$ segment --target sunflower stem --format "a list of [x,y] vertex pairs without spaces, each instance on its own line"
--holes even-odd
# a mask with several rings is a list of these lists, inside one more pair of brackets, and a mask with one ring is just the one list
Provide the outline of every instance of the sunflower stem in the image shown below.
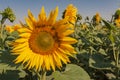
[[41,76],[40,76],[39,72],[35,73],[37,74],[38,80],[41,80]]
[[46,72],[47,71],[43,70],[41,76],[41,80],[46,80]]
[[4,49],[4,33],[3,35],[4,29],[4,23],[6,19],[7,18],[2,18],[2,20],[0,22],[0,33],[1,43],[0,41],[1,45],[1,48]]

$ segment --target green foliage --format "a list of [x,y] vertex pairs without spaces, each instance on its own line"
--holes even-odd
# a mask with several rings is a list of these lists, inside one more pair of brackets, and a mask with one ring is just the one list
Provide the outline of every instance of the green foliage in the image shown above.
[[[97,80],[97,79],[102,80],[107,80],[120,79],[119,76],[120,75],[119,70],[120,68],[118,68],[120,64],[119,63],[120,44],[120,28],[116,27],[114,24],[109,22],[105,20],[102,20],[102,23],[98,25],[94,25],[94,23],[90,22],[83,22],[87,24],[87,29],[83,29],[82,27],[82,23],[77,23],[75,28],[75,32],[72,36],[78,40],[78,43],[74,45],[78,54],[76,55],[77,57],[77,65],[78,65],[84,68],[88,73],[91,77],[92,79]],[[115,76],[113,77],[112,75],[112,78],[106,74],[111,74]]]
[[21,64],[21,66],[19,65],[14,64],[14,63],[13,59],[14,60],[16,56],[11,55],[11,51],[10,53],[11,48],[10,44],[19,36],[17,35],[18,33],[14,31],[14,32],[11,33],[5,30],[5,26],[4,24],[6,20],[7,19],[11,21],[9,22],[13,22],[15,20],[15,16],[11,8],[7,7],[9,8],[4,9],[4,11],[0,11],[0,13],[2,17],[0,25],[0,80],[17,80],[21,77],[25,77],[26,73],[22,70],[23,68]]

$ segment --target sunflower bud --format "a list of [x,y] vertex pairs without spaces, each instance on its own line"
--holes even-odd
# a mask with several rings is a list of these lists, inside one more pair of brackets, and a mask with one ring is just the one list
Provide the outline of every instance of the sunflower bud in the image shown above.
[[89,27],[85,24],[87,23],[83,23],[81,27],[82,27],[82,30],[85,30]]
[[118,9],[117,9],[114,15],[114,24],[118,27],[120,28],[120,8]]
[[11,8],[7,7],[9,8],[3,9],[5,10],[0,12],[0,13],[2,16],[1,24],[2,23],[3,24],[7,18],[10,22],[13,22],[16,18]]
[[120,8],[117,10],[116,11],[114,15],[115,20],[116,19],[120,18]]
[[101,22],[101,18],[99,13],[96,13],[96,15],[94,15],[92,21],[93,19],[93,24],[99,24]]
[[10,26],[6,26],[5,29],[7,31],[10,33],[12,33],[14,31],[12,27]]
[[115,25],[120,28],[120,18],[116,19],[115,18],[114,23]]

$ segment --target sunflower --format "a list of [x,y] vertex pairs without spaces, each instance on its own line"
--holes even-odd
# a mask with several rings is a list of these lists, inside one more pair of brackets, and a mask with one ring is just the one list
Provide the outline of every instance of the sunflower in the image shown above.
[[96,15],[93,16],[93,20],[95,24],[99,24],[101,22],[101,18],[99,13],[97,11]]
[[19,25],[16,25],[12,26],[6,25],[5,30],[9,32],[10,33],[14,32],[15,31],[16,31],[21,28]]
[[10,33],[12,33],[14,31],[12,27],[10,26],[6,26],[5,29],[7,31]]
[[22,27],[19,25],[14,25],[13,28],[14,31],[16,31]]
[[87,23],[83,23],[82,25],[82,29],[85,30],[89,27],[85,24]]
[[76,17],[77,13],[77,9],[73,4],[69,4],[66,9],[63,15],[63,18],[67,18],[67,19],[70,23],[75,24],[75,23],[77,19],[77,15]]
[[117,27],[120,28],[120,18],[116,19],[115,18],[114,22]]
[[96,23],[100,23],[101,19],[101,18],[99,13],[96,13],[95,17],[96,15]]
[[66,19],[58,20],[56,20],[58,13],[58,7],[56,7],[56,9],[51,11],[48,18],[46,17],[46,13],[44,9],[44,7],[42,7],[37,20],[35,18],[30,11],[29,9],[28,12],[28,16],[29,17],[25,18],[26,24],[28,25],[27,27],[24,25],[20,25],[23,26],[19,29],[18,30],[20,38],[16,39],[13,44],[13,49],[12,51],[14,55],[18,55],[16,59],[15,58],[15,63],[21,63],[25,65],[25,68],[31,69],[34,68],[37,70],[45,69],[46,70],[51,70],[51,69],[55,71],[56,67],[59,68],[61,68],[63,63],[66,64],[70,62],[69,58],[67,57],[72,56],[74,55],[72,54],[76,54],[76,52],[72,46],[70,45],[75,43],[78,41],[75,39],[70,37],[69,35],[73,33],[74,31],[75,30],[71,29],[73,26],[72,24],[68,23]]

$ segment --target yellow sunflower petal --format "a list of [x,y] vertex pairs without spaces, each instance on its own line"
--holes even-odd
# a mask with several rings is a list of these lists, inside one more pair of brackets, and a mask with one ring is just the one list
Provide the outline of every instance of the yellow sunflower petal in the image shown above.
[[29,70],[32,66],[32,68],[35,67],[35,59],[36,55],[34,54],[33,54],[30,59],[29,62],[30,60],[30,64],[28,68]]
[[49,55],[49,59],[51,66],[53,70],[54,72],[55,70],[55,64],[54,66],[55,63],[53,59],[53,55]]
[[12,55],[17,55],[24,54],[22,55],[28,54],[28,51],[30,54],[30,51],[28,47],[26,45],[26,47],[14,50],[13,51]]
[[63,66],[62,65],[61,61],[59,57],[58,58],[55,51],[53,54],[53,58],[58,68],[61,69],[59,68]]
[[47,70],[50,70],[50,66],[49,57],[48,55],[44,55],[44,63]]
[[26,38],[20,38],[14,41],[17,43],[21,43],[26,42],[29,40]]
[[73,49],[75,48],[68,44],[61,44],[60,47],[64,50],[66,50],[72,53],[76,53],[75,49]]
[[56,30],[57,30],[57,32],[61,34],[62,33],[68,30],[73,30],[74,26],[73,28],[73,25],[69,24],[63,24],[65,25],[58,26]]
[[26,28],[21,28],[17,30],[19,33],[31,33],[32,31],[30,29]]
[[72,53],[68,52],[68,51],[61,48],[58,48],[59,51],[63,53],[73,57]]
[[17,50],[21,50],[19,49],[24,48],[28,46],[28,43],[26,42],[24,43],[13,46],[15,47],[12,49],[13,52]]
[[58,7],[56,7],[56,9],[50,13],[49,17],[47,22],[49,22],[46,24],[53,25],[54,24],[58,15]]
[[31,62],[30,59],[25,66],[25,68],[30,69],[32,67],[30,66],[29,66]]
[[29,18],[25,18],[25,20],[30,30],[33,30],[33,26],[34,28],[33,23]]
[[25,55],[27,55],[23,61],[22,64],[23,62],[23,64],[31,59],[31,56],[34,56],[31,54],[28,55],[28,51]]
[[29,50],[28,49],[29,54],[28,52],[29,56],[24,59],[23,63],[25,63],[27,61],[28,62],[25,67],[29,69],[35,67],[36,67],[36,61],[37,63],[36,55],[39,57],[37,54],[35,54]]
[[31,56],[30,57],[28,61],[28,65],[27,63],[26,68],[30,69],[34,67],[35,67],[34,62],[34,58],[36,57],[35,54],[31,53],[30,55],[33,55]]
[[56,27],[56,29],[59,28],[57,27],[63,25],[67,23],[67,19],[61,19],[63,20],[56,21],[56,24],[55,22],[54,27]]
[[40,61],[40,57],[41,59],[40,55],[37,55],[36,58],[36,68],[39,72],[40,68],[39,70],[40,67],[39,65]]
[[74,31],[75,30],[68,30],[70,29],[66,30],[65,32],[61,33],[65,36],[72,34]]
[[31,34],[29,33],[21,33],[19,36],[23,38],[29,38]]
[[12,55],[17,55],[21,53],[19,52],[23,52],[22,51],[27,49],[23,46],[22,48],[14,49],[10,51],[15,54]]
[[55,51],[56,55],[66,64],[67,64],[67,60],[68,60],[66,56],[67,55],[61,55],[64,54],[59,52],[61,51]]
[[39,59],[39,65],[38,63],[39,67],[39,71],[40,69],[43,64],[44,57],[43,56],[45,55],[41,55],[41,57]]
[[44,7],[44,5],[41,9],[40,13],[38,17],[39,17],[39,21],[43,21],[42,22],[46,21],[46,15]]
[[77,42],[77,40],[73,38],[69,37],[62,37],[64,38],[60,39],[62,43],[69,44],[73,44]]
[[25,59],[27,55],[26,54],[26,50],[25,52],[20,54],[15,60],[15,63],[19,63],[23,61]]
[[28,10],[28,15],[29,19],[33,22],[36,22],[36,20],[30,10]]

